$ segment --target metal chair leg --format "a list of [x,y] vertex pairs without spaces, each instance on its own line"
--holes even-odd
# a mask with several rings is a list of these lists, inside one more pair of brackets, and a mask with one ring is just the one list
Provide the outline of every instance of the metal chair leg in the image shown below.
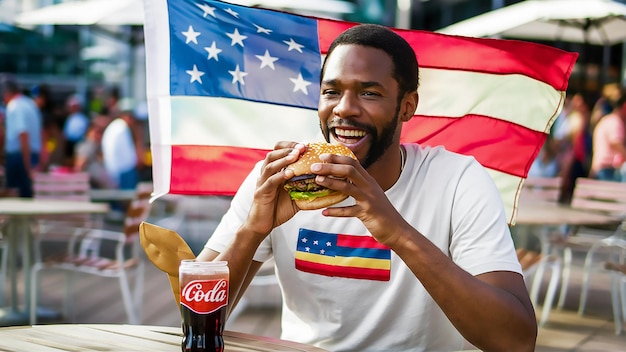
[[563,251],[563,260],[561,289],[557,306],[559,310],[563,309],[566,297],[569,284],[570,274],[571,276],[572,254],[572,250],[569,248],[565,248]]
[[623,311],[622,313],[621,281],[619,273],[611,273],[611,296],[613,313],[615,325],[615,331],[616,335],[621,335],[622,331]]
[[120,287],[122,295],[124,305],[130,324],[139,324],[139,320],[135,312],[135,308],[133,305],[133,301],[132,294],[129,283],[127,273],[124,271],[119,277]]

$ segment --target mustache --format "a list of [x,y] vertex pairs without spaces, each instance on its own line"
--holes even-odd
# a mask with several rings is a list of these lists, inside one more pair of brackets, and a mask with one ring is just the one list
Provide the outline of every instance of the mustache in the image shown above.
[[369,125],[350,120],[335,117],[328,122],[327,125],[328,130],[339,127],[351,127],[364,130],[370,133],[375,132],[375,128]]

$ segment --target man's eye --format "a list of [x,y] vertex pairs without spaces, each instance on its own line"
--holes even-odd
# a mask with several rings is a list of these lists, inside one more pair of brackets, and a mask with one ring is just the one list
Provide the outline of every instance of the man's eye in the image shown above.
[[336,90],[326,89],[322,91],[322,94],[325,95],[336,95],[339,93]]
[[376,92],[372,91],[365,91],[361,93],[364,96],[379,96],[380,94]]

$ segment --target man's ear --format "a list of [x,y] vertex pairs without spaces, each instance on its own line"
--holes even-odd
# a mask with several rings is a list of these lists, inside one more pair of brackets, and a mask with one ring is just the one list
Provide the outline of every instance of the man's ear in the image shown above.
[[404,122],[409,121],[413,116],[417,108],[419,101],[419,94],[416,92],[410,92],[405,94],[405,95],[401,102],[400,119]]

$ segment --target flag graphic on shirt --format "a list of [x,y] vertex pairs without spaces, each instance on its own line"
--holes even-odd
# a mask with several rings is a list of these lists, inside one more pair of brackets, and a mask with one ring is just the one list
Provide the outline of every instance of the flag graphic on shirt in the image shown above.
[[384,281],[390,281],[391,253],[390,248],[379,243],[372,236],[363,236],[327,233],[300,228],[295,257],[295,263],[296,269],[306,272],[334,277],[338,277]]
[[[336,36],[355,23],[308,17],[208,0],[146,0],[144,4],[148,99],[155,196],[166,194],[233,195],[252,167],[280,140],[307,142],[322,140],[316,111],[322,55]],[[449,150],[474,156],[490,173],[503,199],[509,222],[513,224],[519,191],[530,167],[547,137],[550,127],[561,110],[568,82],[577,54],[542,45],[518,41],[469,38],[419,31],[393,29],[409,42],[416,52],[420,66],[420,102],[414,118],[403,126],[402,143],[415,142],[427,145],[443,145]]]

